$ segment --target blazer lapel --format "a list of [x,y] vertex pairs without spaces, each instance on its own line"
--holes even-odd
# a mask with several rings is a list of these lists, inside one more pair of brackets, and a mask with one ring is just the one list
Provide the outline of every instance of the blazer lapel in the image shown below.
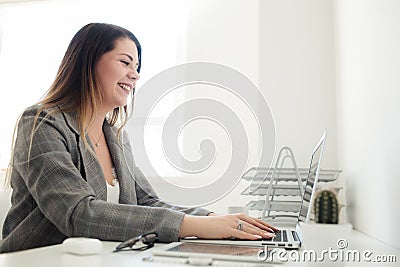
[[[72,114],[67,113],[63,113],[66,120],[71,129],[76,133],[78,145],[79,152],[82,158],[82,162],[84,170],[86,180],[93,189],[96,195],[96,199],[107,201],[107,191],[105,178],[103,174],[101,166],[99,162],[95,156],[85,147],[84,142],[79,134],[79,133],[75,116]],[[87,135],[85,137],[88,142],[91,146],[90,140]]]

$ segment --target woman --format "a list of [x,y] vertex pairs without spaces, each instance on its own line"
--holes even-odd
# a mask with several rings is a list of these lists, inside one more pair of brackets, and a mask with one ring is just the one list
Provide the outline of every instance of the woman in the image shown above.
[[242,214],[218,216],[202,208],[186,208],[169,205],[158,198],[142,173],[135,165],[129,141],[122,129],[128,118],[127,101],[129,95],[133,96],[134,89],[139,78],[141,62],[141,47],[135,36],[127,30],[117,26],[108,24],[92,23],[79,30],[70,42],[54,82],[45,96],[39,103],[25,110],[18,122],[12,157],[8,175],[13,190],[12,205],[4,224],[0,252],[9,252],[61,243],[67,237],[78,236],[91,237],[106,240],[122,241],[134,236],[150,232],[157,232],[160,241],[169,242],[188,236],[197,236],[203,238],[237,238],[254,239],[271,237],[275,228],[261,221]]

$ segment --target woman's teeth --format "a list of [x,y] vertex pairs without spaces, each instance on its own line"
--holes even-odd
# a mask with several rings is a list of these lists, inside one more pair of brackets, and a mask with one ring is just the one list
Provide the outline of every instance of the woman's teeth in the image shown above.
[[131,87],[125,84],[119,83],[117,84],[122,88],[127,91],[130,91],[131,89]]

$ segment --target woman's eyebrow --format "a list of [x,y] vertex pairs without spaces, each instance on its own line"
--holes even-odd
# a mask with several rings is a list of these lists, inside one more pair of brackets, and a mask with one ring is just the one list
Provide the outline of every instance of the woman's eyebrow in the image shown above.
[[133,57],[128,54],[124,53],[120,53],[120,55],[124,55],[128,57],[131,61],[133,61]]

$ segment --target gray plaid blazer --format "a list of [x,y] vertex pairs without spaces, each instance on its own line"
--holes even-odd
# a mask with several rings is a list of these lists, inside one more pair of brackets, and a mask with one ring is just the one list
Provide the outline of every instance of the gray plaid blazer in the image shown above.
[[28,151],[34,118],[37,112],[38,106],[27,108],[19,120],[13,158],[13,170],[11,180],[12,192],[12,206],[3,225],[3,239],[0,243],[0,252],[9,252],[50,245],[62,243],[67,237],[80,236],[98,238],[102,240],[122,241],[134,236],[155,231],[159,236],[160,241],[169,242],[177,240],[184,214],[206,215],[210,212],[201,208],[188,208],[173,206],[158,199],[154,191],[142,173],[135,165],[128,137],[125,132],[121,146],[116,140],[116,129],[105,122],[103,128],[120,183],[120,191],[119,204],[106,202],[107,192],[106,184],[99,161],[86,149],[77,129],[77,124],[73,114],[59,112],[50,114],[47,110],[40,114],[37,123],[41,125],[35,131],[28,161]]

